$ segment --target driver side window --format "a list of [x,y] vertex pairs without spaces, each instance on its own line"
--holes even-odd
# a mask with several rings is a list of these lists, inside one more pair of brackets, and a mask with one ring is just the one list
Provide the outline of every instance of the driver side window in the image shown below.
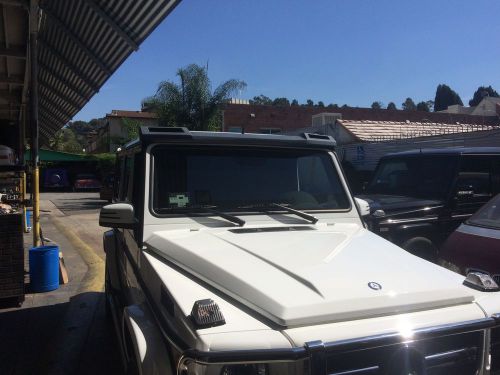
[[469,192],[475,196],[492,196],[490,167],[491,165],[491,158],[482,156],[466,156],[462,159],[456,187],[456,192]]

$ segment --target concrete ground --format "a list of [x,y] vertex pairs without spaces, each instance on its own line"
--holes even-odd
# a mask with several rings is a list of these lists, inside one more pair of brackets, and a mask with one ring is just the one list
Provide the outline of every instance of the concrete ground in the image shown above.
[[[44,293],[30,293],[29,284],[26,284],[26,298],[21,307],[12,306],[4,302],[0,306],[0,374],[121,374],[120,358],[117,350],[115,337],[104,315],[104,263],[105,255],[102,248],[102,234],[106,229],[98,226],[98,211],[106,202],[98,200],[98,193],[41,193],[41,226],[43,236],[52,242],[58,244],[63,253],[70,280],[68,284],[60,286],[57,290]],[[31,234],[25,235],[26,271],[28,271],[28,250],[32,242]]]

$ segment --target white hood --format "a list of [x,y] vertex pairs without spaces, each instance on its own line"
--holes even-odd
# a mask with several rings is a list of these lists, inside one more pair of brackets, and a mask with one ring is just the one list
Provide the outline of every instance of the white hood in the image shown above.
[[[249,232],[224,229],[205,229],[197,231],[181,230],[156,232],[145,242],[149,249],[280,325],[289,327],[357,319],[470,303],[474,300],[471,290],[462,286],[463,277],[414,256],[356,224],[337,224],[332,226],[310,226],[311,230],[289,231],[265,231]],[[377,291],[377,283],[382,288]]]

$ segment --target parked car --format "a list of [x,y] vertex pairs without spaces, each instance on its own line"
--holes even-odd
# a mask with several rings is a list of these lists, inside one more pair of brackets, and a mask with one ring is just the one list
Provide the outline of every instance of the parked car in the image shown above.
[[117,334],[127,373],[156,374],[390,374],[484,374],[500,370],[500,354],[494,350],[499,345],[500,295],[498,286],[485,275],[471,274],[465,277],[414,256],[364,228],[360,214],[368,214],[368,206],[351,196],[334,150],[335,143],[330,137],[315,135],[289,136],[204,132],[191,132],[184,128],[141,127],[139,140],[129,144],[117,154],[119,188],[112,204],[101,209],[100,225],[113,228],[103,235],[106,255],[105,284],[106,304]]
[[0,145],[0,166],[12,166],[16,164],[16,158],[15,151],[11,148],[7,146],[3,145]]
[[74,192],[75,191],[88,190],[98,190],[102,187],[100,182],[95,175],[91,174],[80,174],[76,175],[73,187]]
[[44,172],[44,180],[43,184],[44,188],[49,189],[65,189],[70,187],[67,170],[63,168],[47,168]]
[[114,174],[108,174],[103,180],[102,187],[101,185],[100,192],[100,199],[108,201],[110,203],[112,202],[114,186],[114,181],[115,177]]
[[471,270],[479,270],[484,273],[489,273],[497,283],[500,283],[500,194],[491,200],[459,227],[446,241],[440,253],[440,259],[446,263],[443,264],[464,274]]
[[358,196],[370,203],[371,214],[367,219],[372,230],[412,253],[432,261],[436,260],[438,250],[445,240],[463,221],[467,219],[492,197],[500,192],[500,147],[476,147],[464,148],[426,149],[390,154],[381,158],[371,182],[367,187],[364,194]]

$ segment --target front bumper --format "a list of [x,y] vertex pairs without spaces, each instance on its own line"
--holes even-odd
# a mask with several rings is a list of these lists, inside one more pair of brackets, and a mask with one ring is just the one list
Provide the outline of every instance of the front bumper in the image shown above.
[[357,374],[382,374],[397,375],[405,373],[432,374],[484,374],[491,369],[493,373],[500,370],[500,360],[498,350],[499,343],[491,342],[491,337],[498,339],[500,327],[500,314],[487,318],[415,330],[404,337],[399,333],[387,334],[325,343],[321,341],[308,342],[304,347],[277,349],[207,352],[192,350],[186,350],[178,361],[177,374],[189,374],[190,366],[220,367],[260,363],[265,364],[270,370],[266,373],[273,374],[273,364],[280,364],[288,362],[303,362],[303,365],[295,367],[303,370],[295,373],[308,374],[334,375]]

